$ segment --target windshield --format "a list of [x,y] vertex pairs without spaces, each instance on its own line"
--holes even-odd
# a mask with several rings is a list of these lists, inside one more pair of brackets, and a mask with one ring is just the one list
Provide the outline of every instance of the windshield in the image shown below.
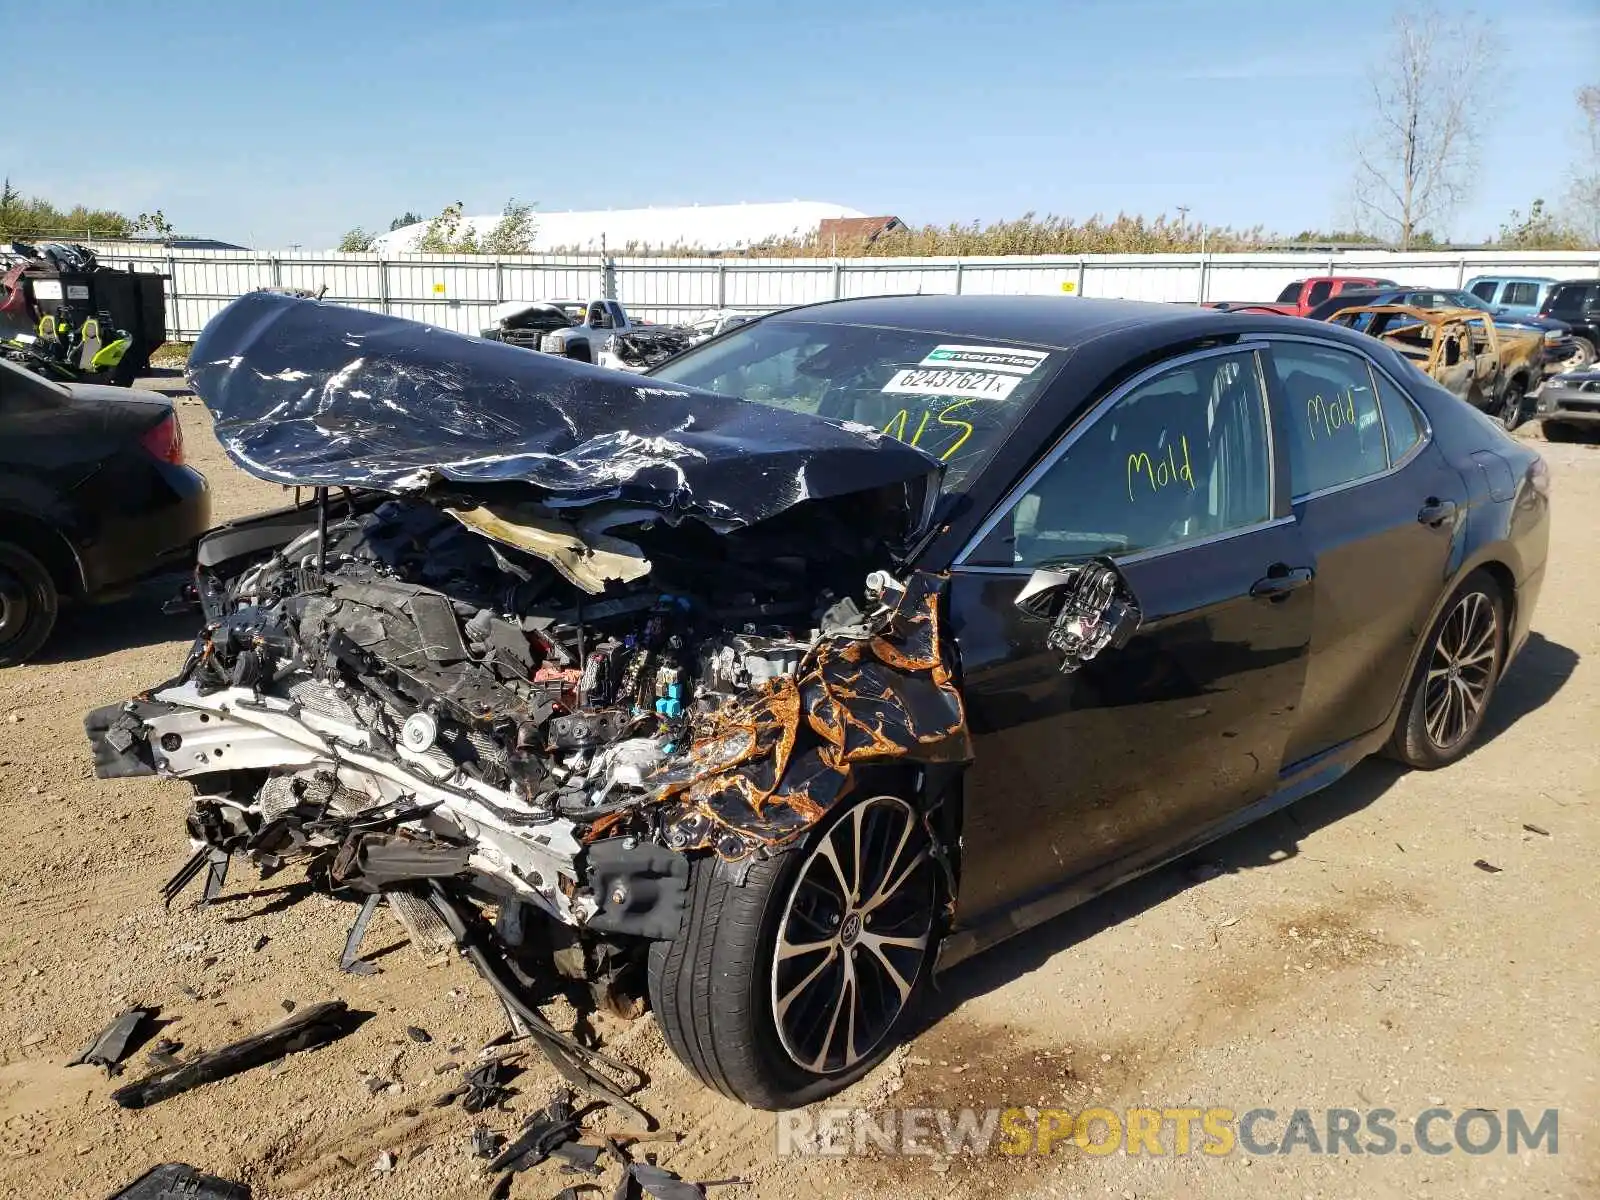
[[921,449],[945,463],[944,491],[960,491],[1014,426],[1065,357],[1065,353],[931,332],[769,319],[739,329],[717,341],[687,351],[651,372],[655,377],[833,421],[866,424]]

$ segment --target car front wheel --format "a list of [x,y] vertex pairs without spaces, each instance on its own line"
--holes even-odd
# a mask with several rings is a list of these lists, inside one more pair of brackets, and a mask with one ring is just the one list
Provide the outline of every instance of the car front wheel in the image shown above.
[[671,1049],[704,1083],[758,1109],[788,1109],[815,1102],[859,1079],[892,1050],[930,970],[936,936],[940,889],[925,822],[904,788],[859,789],[860,800],[842,806],[801,843],[753,864],[730,864],[710,855],[692,863],[689,910],[677,939],[652,945],[649,980],[652,1005]]
[[1506,600],[1493,575],[1481,570],[1471,574],[1451,597],[1419,660],[1389,749],[1392,756],[1415,768],[1432,769],[1450,764],[1466,753],[1479,731],[1504,666],[1507,647]]
[[46,642],[56,623],[59,599],[54,582],[47,568],[32,554],[13,543],[0,541],[0,668],[17,665],[32,657]]

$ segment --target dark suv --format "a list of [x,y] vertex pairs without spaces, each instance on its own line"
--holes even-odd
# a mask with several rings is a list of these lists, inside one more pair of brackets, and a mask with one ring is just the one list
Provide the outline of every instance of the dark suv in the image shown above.
[[1600,354],[1600,279],[1566,281],[1554,286],[1540,309],[1540,316],[1558,318],[1570,327],[1573,338],[1587,347],[1586,363],[1593,363]]

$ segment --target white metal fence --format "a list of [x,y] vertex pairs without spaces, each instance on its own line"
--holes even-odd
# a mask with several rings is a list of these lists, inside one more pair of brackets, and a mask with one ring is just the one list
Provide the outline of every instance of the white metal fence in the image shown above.
[[259,287],[326,288],[326,300],[431,323],[462,332],[476,332],[488,323],[487,311],[500,301],[614,296],[644,320],[682,321],[712,307],[759,311],[835,298],[894,293],[1040,294],[1182,302],[1273,299],[1288,282],[1312,274],[1375,274],[1422,286],[1460,286],[1476,274],[1513,274],[1565,278],[1600,275],[1600,255],[1595,252],[1267,253],[1216,255],[1108,255],[992,258],[854,259],[643,258],[401,255],[251,251],[175,251],[144,245],[105,243],[95,247],[103,264],[166,273],[169,338],[192,341],[210,318],[232,298]]

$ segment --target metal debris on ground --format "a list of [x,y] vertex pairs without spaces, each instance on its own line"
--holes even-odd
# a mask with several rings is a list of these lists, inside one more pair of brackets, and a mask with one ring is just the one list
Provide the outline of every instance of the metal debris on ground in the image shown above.
[[141,1028],[159,1012],[159,1008],[131,1007],[122,1012],[92,1040],[77,1057],[66,1065],[99,1065],[106,1069],[108,1077],[120,1074],[122,1062],[140,1045],[139,1033],[154,1031]]
[[503,1138],[483,1124],[475,1125],[472,1134],[473,1157],[488,1160],[492,1159],[498,1154]]
[[1551,835],[1549,831],[1539,826],[1529,823],[1525,823],[1521,826],[1525,831],[1545,837],[1550,837]]
[[182,1049],[183,1044],[172,1039],[162,1038],[155,1043],[147,1054],[146,1061],[152,1066],[159,1069],[170,1069],[178,1066],[177,1052]]
[[325,1045],[348,1034],[369,1014],[352,1013],[342,1000],[315,1004],[271,1028],[123,1086],[112,1093],[112,1100],[122,1108],[139,1109],[200,1086],[277,1060],[295,1052]]
[[383,1151],[378,1154],[373,1167],[373,1174],[385,1174],[393,1172],[396,1166],[396,1157],[391,1151]]
[[462,1107],[466,1112],[474,1114],[499,1106],[510,1094],[510,1089],[506,1087],[506,1064],[504,1059],[494,1058],[469,1068],[464,1073],[462,1083],[442,1094],[434,1102],[434,1107],[444,1107],[459,1099],[463,1099]]
[[410,1040],[416,1043],[423,1044],[430,1043],[433,1039],[426,1031],[416,1026],[408,1026],[405,1031]]
[[154,1167],[125,1188],[115,1193],[109,1200],[251,1200],[251,1189],[246,1185],[231,1182],[216,1176],[204,1174],[193,1167],[183,1163],[168,1163]]
[[1487,873],[1501,873],[1503,869],[1481,858],[1474,862],[1474,866]]

